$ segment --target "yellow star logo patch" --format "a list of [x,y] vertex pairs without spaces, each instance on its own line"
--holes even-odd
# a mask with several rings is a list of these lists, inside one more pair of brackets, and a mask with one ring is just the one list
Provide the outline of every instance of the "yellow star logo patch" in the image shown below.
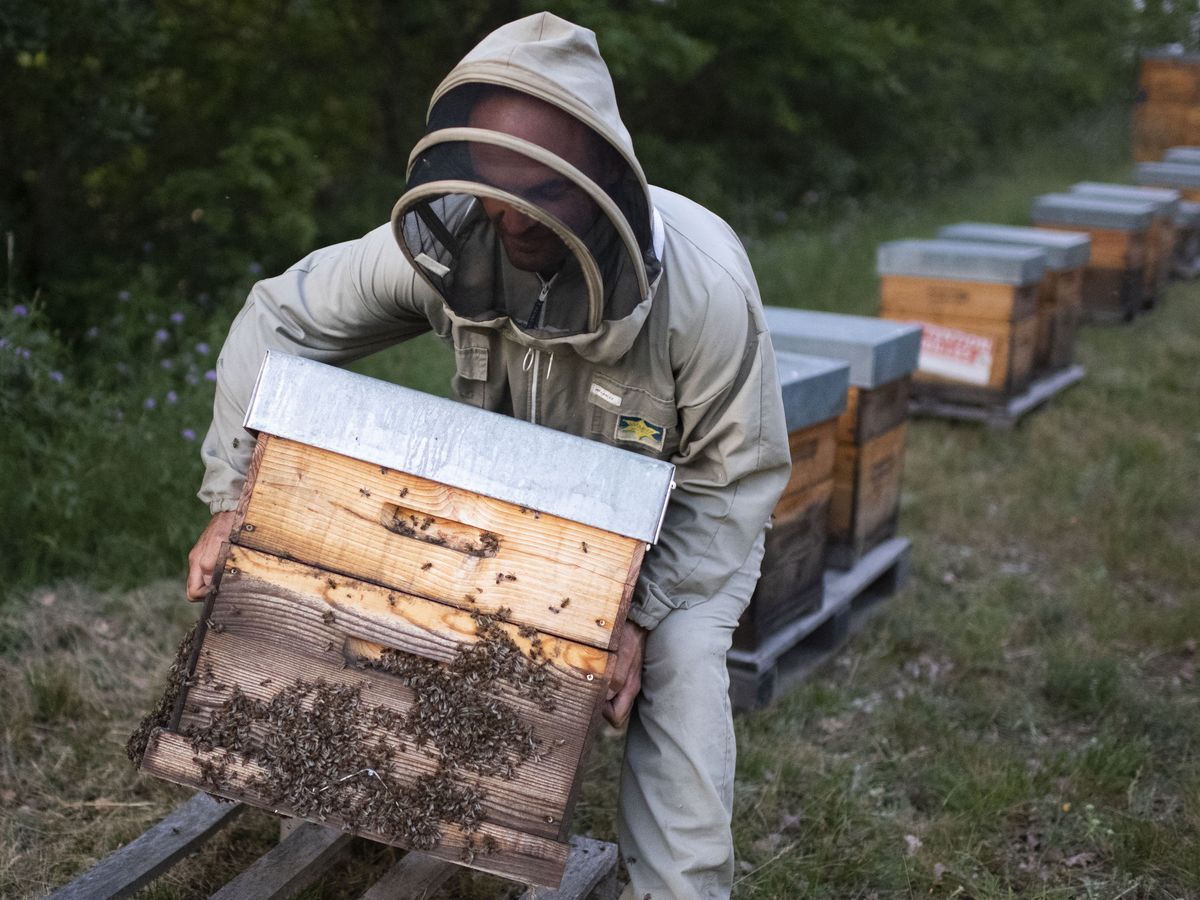
[[664,438],[664,428],[640,417],[630,416],[619,416],[615,436],[618,441],[636,442],[656,449],[662,449]]

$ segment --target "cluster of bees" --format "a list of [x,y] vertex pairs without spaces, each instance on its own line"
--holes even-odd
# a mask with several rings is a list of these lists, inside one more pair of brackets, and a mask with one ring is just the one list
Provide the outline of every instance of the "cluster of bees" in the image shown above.
[[[523,626],[518,632],[531,643],[527,656],[502,626],[511,613],[505,608],[492,615],[473,613],[477,641],[461,644],[448,665],[390,649],[377,659],[357,661],[360,667],[382,671],[400,678],[414,693],[413,703],[406,715],[362,699],[362,686],[298,680],[266,700],[251,698],[234,685],[227,699],[211,713],[207,722],[181,732],[189,739],[202,783],[215,792],[254,797],[306,819],[339,821],[347,830],[371,833],[421,851],[438,846],[445,823],[457,825],[466,837],[463,860],[498,849],[492,836],[479,834],[486,797],[479,780],[482,775],[512,779],[521,763],[543,759],[547,750],[528,724],[522,723],[517,706],[495,695],[502,686],[548,711],[554,710],[554,683],[537,631]],[[186,677],[195,629],[181,643],[166,693],[129,741],[129,754],[139,762],[154,729],[166,726],[181,690],[192,684]],[[405,738],[438,764],[435,772],[401,780],[398,758],[409,750]],[[237,759],[253,764],[249,770],[234,764]]]
[[187,670],[194,645],[199,623],[192,624],[178,646],[175,658],[168,673],[167,685],[155,708],[143,718],[126,743],[126,754],[135,767],[140,765],[148,746],[153,732],[168,725],[177,701],[187,682]]

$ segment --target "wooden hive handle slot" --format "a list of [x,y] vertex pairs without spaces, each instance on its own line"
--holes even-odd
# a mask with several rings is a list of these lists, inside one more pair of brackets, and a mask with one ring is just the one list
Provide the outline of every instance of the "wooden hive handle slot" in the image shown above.
[[379,524],[391,533],[479,558],[488,558],[496,556],[501,546],[501,539],[497,534],[392,502],[384,502],[380,508]]

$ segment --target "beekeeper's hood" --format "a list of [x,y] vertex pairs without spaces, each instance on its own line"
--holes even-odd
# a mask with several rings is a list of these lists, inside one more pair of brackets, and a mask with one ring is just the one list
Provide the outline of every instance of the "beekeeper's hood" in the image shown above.
[[[660,268],[661,234],[629,133],[619,118],[612,81],[592,32],[545,12],[510,23],[490,34],[452,70],[432,95],[426,134],[410,154],[407,190],[393,209],[393,228],[400,247],[419,272],[442,297],[453,319],[502,329],[524,345],[552,348],[565,343],[590,360],[615,360],[628,349],[646,317]],[[554,261],[544,266],[549,244]]]

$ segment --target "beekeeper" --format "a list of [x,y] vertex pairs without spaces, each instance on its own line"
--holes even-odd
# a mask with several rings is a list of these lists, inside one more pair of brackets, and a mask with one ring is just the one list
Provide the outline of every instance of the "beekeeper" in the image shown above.
[[780,391],[755,279],[743,248],[730,228],[710,211],[679,195],[648,186],[618,112],[611,79],[592,32],[544,12],[509,24],[486,37],[442,82],[431,100],[427,131],[410,156],[407,190],[395,206],[391,223],[355,240],[316,251],[279,276],[258,282],[232,326],[219,360],[213,420],[202,449],[206,470],[200,494],[215,515],[189,556],[188,597],[204,598],[222,541],[227,539],[254,443],[241,424],[261,361],[269,347],[340,365],[433,329],[455,356],[454,394],[459,401],[675,463],[676,483],[658,544],[647,554],[622,634],[605,714],[613,723],[629,722],[619,806],[619,837],[633,898],[728,897],[734,864],[731,828],[735,749],[724,657],[758,577],[765,526],[790,470]]

